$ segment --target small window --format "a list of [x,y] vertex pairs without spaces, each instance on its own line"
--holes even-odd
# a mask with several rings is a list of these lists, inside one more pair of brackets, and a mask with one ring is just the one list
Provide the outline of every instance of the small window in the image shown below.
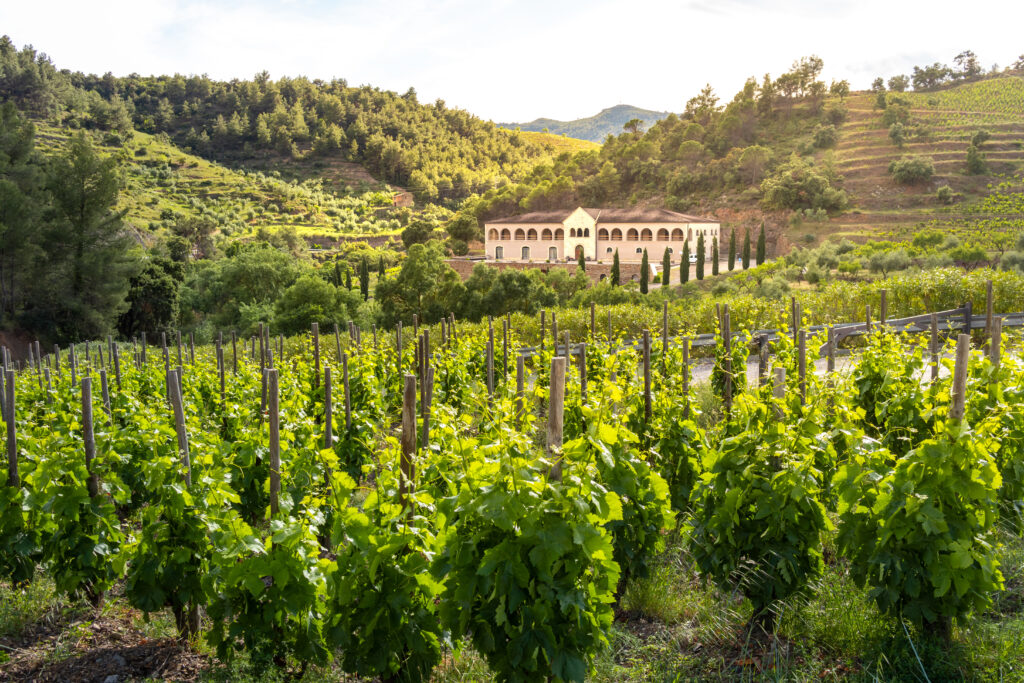
[[498,260],[502,260],[503,258],[503,247],[498,245],[495,249],[495,259]]
[[521,260],[530,260],[530,247],[524,245],[521,252]]
[[635,254],[636,253],[638,254],[642,254],[643,250],[642,248],[638,247],[637,246]]
[[590,235],[589,228],[584,228],[582,237],[583,236],[585,237],[589,237]]
[[553,246],[549,247],[548,254],[548,259],[552,261],[557,261],[557,248]]
[[612,253],[613,251],[614,250],[610,247],[607,247],[606,249],[606,253]]

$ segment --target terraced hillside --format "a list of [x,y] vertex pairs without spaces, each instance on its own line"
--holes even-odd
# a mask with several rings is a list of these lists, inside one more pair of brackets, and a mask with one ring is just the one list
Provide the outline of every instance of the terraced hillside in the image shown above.
[[[844,176],[844,186],[853,201],[851,211],[830,221],[826,229],[836,235],[855,239],[878,238],[906,238],[923,227],[932,227],[988,241],[994,247],[1000,234],[1016,234],[1024,230],[1024,91],[1024,78],[1010,76],[991,79],[933,92],[913,92],[900,94],[909,104],[908,136],[901,149],[891,140],[873,93],[858,93],[848,98],[849,119],[842,127],[834,153],[837,170]],[[934,175],[930,181],[917,185],[902,186],[894,182],[888,172],[889,163],[904,156],[927,156],[933,161]],[[976,132],[985,130],[990,136],[980,147],[988,171],[972,176],[967,169],[967,151]],[[941,186],[949,186],[954,195],[948,206],[935,195]]]

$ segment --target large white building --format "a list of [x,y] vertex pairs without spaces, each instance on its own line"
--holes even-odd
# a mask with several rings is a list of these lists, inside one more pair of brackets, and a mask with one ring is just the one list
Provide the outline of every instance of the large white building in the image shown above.
[[485,247],[487,258],[500,261],[552,262],[578,260],[581,253],[586,261],[611,261],[617,249],[621,262],[640,262],[645,248],[652,264],[661,263],[666,249],[672,254],[673,263],[680,262],[684,244],[688,239],[690,253],[695,255],[699,237],[703,235],[706,257],[711,258],[714,238],[721,240],[719,222],[713,219],[694,216],[661,209],[601,209],[580,207],[573,210],[535,212],[490,221],[485,224]]

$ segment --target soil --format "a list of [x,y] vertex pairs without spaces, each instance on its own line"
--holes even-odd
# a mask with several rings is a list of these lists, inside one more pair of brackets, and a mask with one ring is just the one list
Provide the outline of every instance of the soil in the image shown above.
[[46,618],[26,628],[19,639],[0,639],[0,646],[11,658],[0,667],[0,681],[91,683],[122,683],[153,678],[169,681],[196,681],[211,664],[210,659],[172,638],[148,639],[132,625],[141,621],[141,615],[129,610],[121,614],[98,616],[88,613],[69,618]]

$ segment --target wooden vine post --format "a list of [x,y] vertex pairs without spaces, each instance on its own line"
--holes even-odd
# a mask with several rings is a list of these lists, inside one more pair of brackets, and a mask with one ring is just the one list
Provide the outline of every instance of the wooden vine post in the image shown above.
[[687,337],[682,340],[683,373],[682,378],[682,392],[684,404],[683,411],[684,418],[689,416],[690,412],[690,408],[689,385],[690,381],[689,370],[689,350],[690,342]]
[[731,319],[728,304],[724,304],[722,312],[722,334],[725,353],[723,360],[724,381],[723,402],[726,414],[731,413],[733,390],[733,378],[731,338]]
[[[998,317],[993,319],[990,329],[991,333],[989,352],[989,358],[994,367],[998,369],[1001,362],[1001,348],[1002,326],[1002,319]],[[994,374],[991,381],[996,382],[997,380]]]
[[348,354],[342,354],[343,388],[345,419],[346,435],[351,428],[351,411],[350,384],[348,364]]
[[324,369],[324,402],[325,418],[324,441],[324,448],[328,449],[332,448],[334,442],[333,435],[333,415],[332,392],[332,375],[331,368],[328,364]]
[[[774,368],[773,397],[781,402],[785,399],[786,387],[786,371],[784,367],[779,366]],[[777,417],[783,420],[784,412],[781,406],[777,405],[775,408]]]
[[[590,310],[590,334],[593,339],[596,335],[596,303],[591,301]],[[666,304],[667,307],[667,301]]]
[[171,392],[170,400],[174,414],[175,426],[179,452],[179,456],[185,468],[185,480],[186,488],[190,487],[192,483],[191,463],[190,458],[188,438],[186,427],[183,402],[177,370],[170,370],[167,374],[167,382]]
[[314,390],[319,388],[320,384],[320,356],[319,333],[319,325],[316,321],[311,324],[311,333],[313,349],[314,363],[314,371],[313,386]]
[[564,399],[566,372],[566,358],[557,356],[552,359],[549,389],[549,407],[546,438],[546,451],[553,464],[549,472],[549,480],[560,481],[562,476],[562,470],[561,453],[563,437]]
[[870,334],[872,327],[872,320],[871,305],[866,303],[865,310],[865,327],[866,333]]
[[939,366],[938,320],[936,313],[932,313],[930,317],[930,338],[929,342],[931,359],[930,366],[930,377],[933,382],[938,378]]
[[521,423],[523,419],[524,413],[524,366],[525,360],[523,356],[517,354],[516,363],[516,409],[517,421]]
[[543,351],[545,347],[546,329],[546,310],[542,309],[540,313],[540,349]]
[[587,345],[585,341],[579,344],[579,364],[580,378],[581,396],[583,401],[586,401],[588,392],[587,377]]
[[827,329],[827,372],[831,374],[835,371],[835,353],[836,349],[835,334],[835,330],[833,326],[829,326]]
[[644,411],[645,423],[649,423],[651,418],[652,411],[651,392],[650,352],[651,344],[649,330],[643,330],[643,365],[644,387]]
[[986,321],[985,334],[987,341],[992,339],[993,334],[994,300],[993,285],[993,280],[988,280],[986,284]]
[[662,348],[661,355],[662,375],[667,377],[667,361],[669,341],[669,331],[668,302],[664,300],[662,315]]
[[879,321],[880,325],[884,327],[886,325],[887,317],[887,290],[883,288],[880,292],[880,313]]
[[761,334],[758,338],[758,374],[759,386],[764,386],[767,381],[769,353],[770,350],[768,336],[767,334]]
[[970,343],[970,336],[966,334],[960,334],[957,341],[956,354],[951,392],[951,403],[949,411],[949,419],[959,421],[964,418],[966,399],[966,389]]
[[806,355],[806,330],[801,329],[799,334],[798,351],[798,365],[800,397],[802,406],[806,404],[807,388],[806,374],[807,370]]
[[11,487],[20,487],[16,429],[16,409],[15,374],[14,370],[6,370],[6,386],[0,394],[5,407],[3,412],[7,427],[6,442],[8,465],[7,485]]
[[88,475],[87,482],[88,495],[92,498],[99,496],[98,479],[93,470],[93,462],[96,452],[93,422],[91,376],[86,375],[81,381],[81,392],[82,422],[84,442],[86,467]]
[[414,465],[413,460],[416,448],[417,437],[416,424],[416,376],[407,373],[404,378],[402,413],[401,449],[399,466],[399,505],[405,507],[407,496],[414,477]]
[[280,426],[279,401],[278,370],[270,368],[266,370],[269,407],[269,446],[270,468],[269,480],[270,508],[271,516],[277,515],[279,511],[279,500],[281,487],[280,470]]

